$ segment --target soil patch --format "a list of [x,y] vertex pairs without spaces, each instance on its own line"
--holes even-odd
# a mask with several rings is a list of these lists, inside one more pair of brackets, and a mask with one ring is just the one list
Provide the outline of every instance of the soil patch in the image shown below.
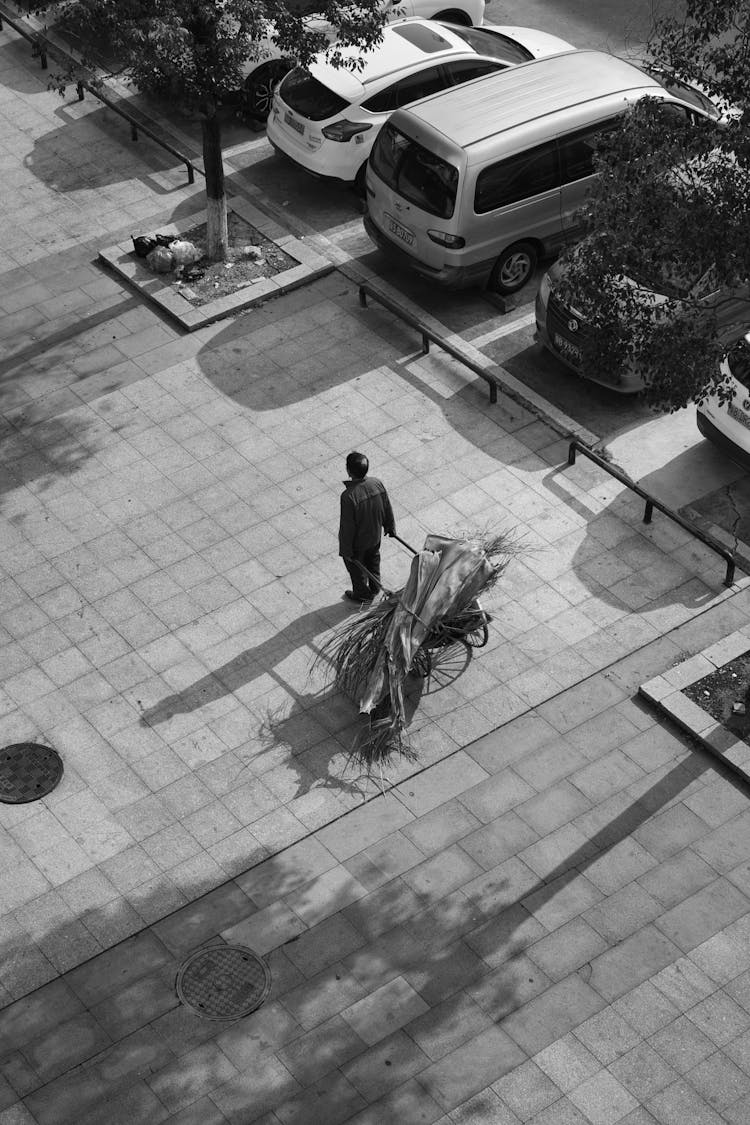
[[[741,739],[750,745],[750,651],[745,653],[701,679],[682,689],[684,695]],[[741,707],[740,711],[734,710],[737,705]]]
[[[229,255],[226,261],[212,262],[205,258],[207,226],[205,222],[180,233],[180,239],[192,242],[204,255],[192,266],[184,268],[184,281],[180,270],[176,272],[174,287],[181,296],[195,306],[200,306],[232,293],[263,278],[271,278],[298,265],[297,261],[262,234],[250,223],[231,210],[228,215]],[[165,282],[173,275],[164,275]]]

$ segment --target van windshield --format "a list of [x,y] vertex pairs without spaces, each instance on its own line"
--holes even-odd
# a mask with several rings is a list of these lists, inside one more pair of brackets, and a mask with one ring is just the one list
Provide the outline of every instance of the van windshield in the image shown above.
[[444,219],[450,218],[454,211],[458,179],[458,169],[413,140],[388,123],[381,130],[370,157],[370,164],[377,176],[400,195],[429,213]]

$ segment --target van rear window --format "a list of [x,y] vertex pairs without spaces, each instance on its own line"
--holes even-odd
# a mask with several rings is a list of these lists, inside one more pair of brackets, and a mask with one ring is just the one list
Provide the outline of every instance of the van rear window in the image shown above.
[[405,198],[429,213],[444,219],[450,218],[454,213],[459,169],[416,142],[388,123],[381,130],[370,157],[371,167],[379,178]]

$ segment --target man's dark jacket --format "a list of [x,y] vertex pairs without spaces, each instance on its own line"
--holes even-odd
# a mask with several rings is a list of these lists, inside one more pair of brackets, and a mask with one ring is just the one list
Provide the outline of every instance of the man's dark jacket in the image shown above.
[[359,554],[380,545],[382,529],[390,535],[395,534],[395,521],[387,491],[379,479],[367,476],[362,480],[344,481],[345,490],[341,495],[341,508],[339,534],[339,555],[345,558],[356,558]]

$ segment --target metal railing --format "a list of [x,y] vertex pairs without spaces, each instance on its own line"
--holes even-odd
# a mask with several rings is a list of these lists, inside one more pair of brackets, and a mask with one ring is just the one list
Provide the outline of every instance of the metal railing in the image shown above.
[[662,502],[653,497],[631,480],[623,473],[579,440],[574,439],[569,442],[568,465],[575,465],[576,451],[581,453],[645,501],[643,523],[651,523],[654,508],[658,510],[721,557],[726,563],[724,585],[728,587],[733,585],[735,572],[738,563],[733,553],[709,534],[696,527]]
[[[186,168],[189,185],[194,183],[196,169],[202,171],[191,160],[142,122],[137,119],[89,82],[82,79],[76,82],[76,90],[79,101],[83,101],[86,89],[103,104],[129,123],[131,139],[137,142],[139,131],[179,160]],[[28,28],[8,14],[4,6],[0,6],[0,31],[5,22],[32,45],[32,57],[40,57],[41,69],[48,69],[48,56],[59,57],[64,65],[68,66],[74,61],[61,48],[49,43],[41,33]]]
[[496,403],[499,383],[495,376],[462,354],[460,350],[443,337],[425,326],[418,318],[410,314],[370,283],[363,282],[359,284],[359,302],[362,307],[367,307],[367,296],[370,296],[422,335],[422,354],[428,354],[430,342],[434,343],[468,368],[488,383],[490,403]]

